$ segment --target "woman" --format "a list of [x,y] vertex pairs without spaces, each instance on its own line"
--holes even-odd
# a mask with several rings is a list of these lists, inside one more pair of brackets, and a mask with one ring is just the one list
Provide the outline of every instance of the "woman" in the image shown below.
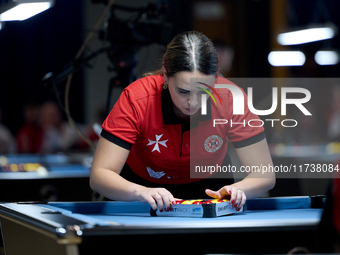
[[[236,183],[232,183],[232,179],[221,178],[217,179],[205,178],[190,178],[190,161],[193,157],[192,151],[197,151],[196,157],[198,161],[202,160],[219,165],[228,164],[227,149],[227,140],[233,142],[240,162],[245,166],[273,165],[262,128],[245,128],[241,125],[219,125],[217,135],[202,134],[196,131],[211,124],[211,118],[216,117],[227,119],[233,119],[235,124],[242,117],[232,115],[232,102],[230,91],[226,89],[218,92],[223,107],[215,107],[211,100],[202,102],[202,93],[212,92],[215,83],[228,81],[217,79],[218,63],[216,52],[210,40],[201,33],[193,31],[177,35],[168,46],[164,56],[162,69],[149,76],[140,79],[125,88],[119,99],[103,124],[103,131],[96,150],[91,171],[90,184],[92,189],[113,200],[148,202],[154,210],[170,210],[170,204],[174,204],[177,198],[203,198],[203,194],[219,199],[228,197],[238,210],[243,206],[247,198],[256,198],[275,186],[275,175],[271,173],[261,174],[253,172],[247,173],[247,177]],[[252,114],[245,105],[246,118],[253,119],[258,117]],[[207,106],[207,114],[200,113],[201,104],[205,102]],[[190,136],[196,132],[195,141],[190,141]],[[196,144],[200,139],[204,139],[202,146]],[[197,79],[204,82],[194,82],[194,86],[189,82]],[[216,132],[211,127],[206,132]]]

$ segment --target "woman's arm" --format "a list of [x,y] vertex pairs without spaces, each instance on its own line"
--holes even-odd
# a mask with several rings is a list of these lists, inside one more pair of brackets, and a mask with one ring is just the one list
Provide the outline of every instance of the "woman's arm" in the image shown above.
[[157,210],[157,204],[160,210],[162,210],[164,204],[166,209],[169,208],[169,202],[173,203],[174,199],[171,193],[165,189],[161,188],[149,188],[130,182],[119,175],[126,161],[129,154],[129,150],[123,148],[113,143],[102,137],[100,137],[93,161],[90,176],[90,185],[92,189],[110,199],[128,201],[140,201],[149,203],[154,210]]
[[[248,175],[244,179],[238,182],[231,185],[222,187],[220,190],[216,191],[206,190],[207,194],[215,198],[230,197],[231,201],[236,207],[241,208],[244,204],[247,198],[249,199],[258,197],[275,186],[275,173],[268,172],[264,173],[260,172],[253,172],[245,173]],[[240,148],[235,149],[241,165],[245,167],[249,166],[249,169],[261,169],[261,167],[270,165],[273,166],[273,164],[268,147],[266,139],[265,139],[258,142],[248,146]]]
[[234,185],[243,190],[248,199],[256,198],[260,196],[267,191],[272,189],[275,185],[275,173],[267,172],[263,173],[262,170],[263,166],[273,166],[273,164],[268,147],[266,139],[263,140],[248,146],[241,148],[235,149],[241,165],[245,167],[249,166],[249,169],[259,169],[261,172],[252,172],[246,173],[247,177],[240,181],[234,184]]

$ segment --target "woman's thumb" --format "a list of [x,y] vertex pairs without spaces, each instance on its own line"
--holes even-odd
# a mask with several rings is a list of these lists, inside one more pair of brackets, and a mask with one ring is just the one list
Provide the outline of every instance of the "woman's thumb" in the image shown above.
[[209,189],[206,189],[205,192],[207,195],[213,198],[218,199],[222,196],[221,195],[219,192],[213,191]]

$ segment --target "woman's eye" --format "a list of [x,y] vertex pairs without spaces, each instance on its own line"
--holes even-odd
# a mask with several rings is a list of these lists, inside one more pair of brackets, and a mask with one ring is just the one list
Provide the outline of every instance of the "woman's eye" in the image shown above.
[[180,90],[177,91],[181,94],[189,94],[190,92],[190,91],[178,89]]

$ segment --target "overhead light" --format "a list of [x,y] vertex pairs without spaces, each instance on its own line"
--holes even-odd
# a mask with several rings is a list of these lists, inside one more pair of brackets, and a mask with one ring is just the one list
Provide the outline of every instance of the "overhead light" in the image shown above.
[[13,0],[1,5],[0,6],[0,22],[11,21],[21,21],[29,18],[52,7],[54,3],[54,0],[16,0],[18,1]]
[[300,51],[273,51],[269,53],[268,58],[269,63],[273,66],[302,66],[305,62],[306,59],[304,54]]
[[339,63],[339,54],[337,51],[327,50],[319,50],[321,51],[317,51],[314,57],[315,61],[320,65],[335,65]]
[[294,45],[308,43],[316,41],[325,40],[333,38],[337,32],[337,28],[336,26],[332,24],[327,24],[329,25],[309,27],[309,28],[294,31],[290,32],[282,33],[277,36],[277,40],[279,44],[284,45]]

